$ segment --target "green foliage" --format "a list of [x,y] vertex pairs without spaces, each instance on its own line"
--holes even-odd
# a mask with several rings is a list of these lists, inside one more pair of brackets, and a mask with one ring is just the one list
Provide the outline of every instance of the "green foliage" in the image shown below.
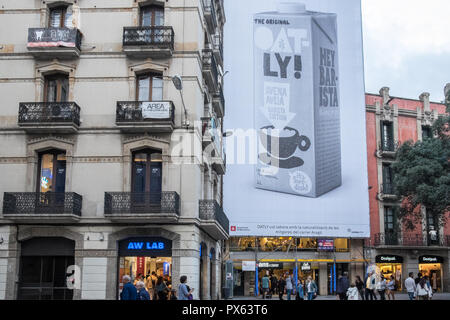
[[399,149],[397,153],[396,162],[393,166],[395,191],[397,195],[402,201],[402,205],[398,213],[400,218],[408,229],[414,229],[417,224],[421,221],[422,217],[421,213],[418,209],[420,205],[426,206],[428,212],[436,216],[439,220],[441,225],[446,223],[450,209],[450,93],[446,100],[447,108],[447,115],[438,119],[433,127],[433,131],[436,137],[427,139],[414,143],[410,141],[403,144]]

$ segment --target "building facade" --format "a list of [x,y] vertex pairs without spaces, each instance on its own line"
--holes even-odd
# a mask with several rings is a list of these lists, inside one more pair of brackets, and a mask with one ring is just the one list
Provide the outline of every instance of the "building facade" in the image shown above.
[[359,276],[363,276],[365,266],[363,240],[359,239],[332,239],[302,238],[284,237],[280,238],[260,237],[231,237],[227,242],[225,257],[233,267],[226,270],[228,274],[232,268],[233,275],[232,280],[233,296],[237,297],[244,296],[253,296],[261,293],[261,279],[266,274],[275,275],[278,279],[287,273],[304,281],[310,276],[318,284],[318,294],[324,296],[336,294],[337,284],[337,279],[347,271],[352,282]]
[[186,275],[197,299],[219,299],[221,294],[223,242],[228,236],[228,220],[222,208],[222,177],[225,173],[225,156],[222,145],[222,128],[225,106],[223,95],[223,28],[225,21],[223,0],[45,0],[0,0],[0,30],[11,30],[0,34],[0,148],[0,299],[119,299],[123,275],[130,275],[133,279],[153,273],[167,279],[176,290],[181,275]]
[[366,94],[367,143],[371,230],[371,237],[365,244],[366,258],[377,265],[382,273],[387,277],[394,276],[400,289],[404,289],[404,281],[412,271],[416,277],[419,272],[429,276],[433,289],[438,292],[448,292],[450,288],[450,281],[449,277],[450,269],[449,258],[450,236],[450,225],[440,226],[436,218],[429,214],[425,207],[421,208],[422,220],[413,231],[407,230],[397,217],[396,212],[400,205],[399,199],[394,195],[392,166],[398,146],[407,141],[420,141],[433,135],[431,128],[438,117],[446,112],[445,104],[431,102],[429,93],[422,93],[418,100],[395,97],[391,96],[389,88],[385,87],[380,90],[379,94]]

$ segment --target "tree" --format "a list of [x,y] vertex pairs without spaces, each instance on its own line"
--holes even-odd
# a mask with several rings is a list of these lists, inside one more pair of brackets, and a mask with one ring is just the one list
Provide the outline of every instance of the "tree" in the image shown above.
[[432,130],[435,136],[415,143],[409,141],[403,144],[399,149],[396,156],[396,161],[393,166],[394,176],[395,193],[401,200],[401,206],[398,212],[399,217],[404,223],[406,228],[410,230],[414,230],[416,225],[422,221],[421,205],[425,206],[428,212],[434,216],[442,227],[447,221],[450,210],[450,89],[447,85],[446,98],[447,114],[439,118],[434,124]]

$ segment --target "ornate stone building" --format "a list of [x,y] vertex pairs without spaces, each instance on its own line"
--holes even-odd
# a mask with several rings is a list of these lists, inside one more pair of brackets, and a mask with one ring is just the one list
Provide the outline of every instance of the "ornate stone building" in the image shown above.
[[450,225],[440,226],[437,219],[427,212],[426,208],[422,208],[422,221],[413,231],[409,231],[397,218],[397,211],[401,203],[394,193],[392,164],[395,160],[395,156],[399,145],[407,141],[420,141],[433,135],[431,128],[435,121],[446,112],[445,104],[430,102],[430,93],[424,93],[416,100],[391,96],[389,88],[385,87],[380,90],[379,95],[373,94],[366,94],[366,111],[368,166],[370,203],[371,237],[366,243],[366,258],[370,261],[377,264],[383,274],[388,277],[394,275],[401,290],[410,271],[416,275],[420,272],[429,276],[434,290],[442,292],[450,290],[449,270]]
[[225,18],[223,0],[13,0],[0,0],[0,31],[0,49],[0,172],[0,299],[118,299],[124,274],[136,279],[140,274],[162,276],[176,289],[181,275],[186,275],[197,299],[217,299],[221,296],[222,243],[228,236],[228,220],[222,209],[222,177],[225,173],[225,156],[222,145],[222,128],[225,106],[223,95],[223,29]]

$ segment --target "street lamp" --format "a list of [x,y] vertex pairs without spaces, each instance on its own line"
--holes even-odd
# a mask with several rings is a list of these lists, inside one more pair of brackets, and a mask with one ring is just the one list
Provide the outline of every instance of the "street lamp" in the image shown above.
[[189,123],[187,119],[187,111],[185,105],[182,90],[183,92],[183,87],[182,78],[178,75],[176,75],[171,78],[173,83],[175,87],[180,93],[181,98],[184,111],[184,117],[183,126],[188,127],[189,127]]

